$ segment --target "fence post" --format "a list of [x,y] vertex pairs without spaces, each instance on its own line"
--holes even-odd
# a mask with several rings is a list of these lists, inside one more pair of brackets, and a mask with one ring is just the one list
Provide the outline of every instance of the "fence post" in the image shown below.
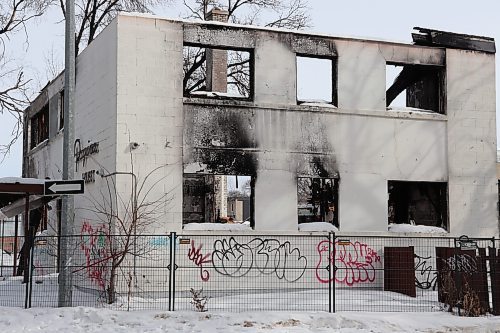
[[170,240],[169,242],[170,246],[169,253],[170,255],[168,268],[169,270],[169,306],[168,311],[175,311],[175,275],[176,265],[175,261],[176,253],[176,233],[171,231],[170,236]]
[[457,291],[458,312],[458,316],[461,316],[462,298],[462,281],[459,267],[461,267],[457,264],[458,260],[457,255],[460,248],[460,243],[459,241],[456,237],[454,240],[455,244],[454,253],[453,252],[454,259],[454,263],[453,267],[455,279],[454,278],[455,287]]
[[329,243],[328,256],[329,264],[328,262],[329,282],[329,313],[336,313],[335,304],[335,275],[336,271],[335,260],[335,232],[329,234]]

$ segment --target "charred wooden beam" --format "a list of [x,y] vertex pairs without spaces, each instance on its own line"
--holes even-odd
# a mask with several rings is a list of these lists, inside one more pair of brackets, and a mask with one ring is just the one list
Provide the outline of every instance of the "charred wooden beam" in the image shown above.
[[436,30],[417,27],[413,28],[419,32],[412,33],[413,42],[417,45],[441,47],[457,49],[480,51],[488,53],[496,53],[496,50],[494,38],[481,36],[469,35]]
[[[424,91],[425,95],[429,95],[428,97],[433,100],[433,101],[422,103],[427,107],[422,107],[421,103],[415,103],[415,101],[411,102],[409,106],[428,109],[435,109],[434,111],[439,112],[435,104],[434,108],[429,106],[437,103],[432,102],[440,97],[436,94],[431,93],[430,89],[438,93],[439,91],[439,74],[440,68],[435,66],[411,65],[404,65],[403,69],[396,78],[393,84],[388,89],[386,92],[386,106],[389,106],[400,93],[407,89],[412,89],[419,81],[427,87],[421,87]],[[422,95],[417,99],[422,99]]]

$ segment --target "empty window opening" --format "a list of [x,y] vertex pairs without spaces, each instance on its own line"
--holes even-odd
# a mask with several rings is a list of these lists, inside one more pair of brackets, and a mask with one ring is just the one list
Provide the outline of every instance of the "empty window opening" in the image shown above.
[[184,76],[183,84],[184,96],[195,96],[229,98],[242,98],[249,99],[252,95],[252,59],[250,51],[185,46],[183,50],[184,60],[183,64]]
[[184,174],[183,185],[183,224],[192,223],[236,223],[247,224],[253,227],[254,178],[253,177],[241,175],[223,175],[201,174]]
[[58,128],[59,130],[63,129],[64,125],[64,90],[62,90],[59,94],[59,124]]
[[323,222],[327,222],[333,224],[335,227],[339,228],[338,213],[338,183],[337,179],[331,178],[321,178],[299,177],[297,181],[298,201],[298,223]]
[[388,181],[388,224],[405,224],[437,227],[448,230],[448,214],[447,191],[447,182],[422,182],[400,181]]
[[297,104],[324,104],[337,105],[336,82],[337,71],[336,70],[336,64],[334,60],[330,58],[317,58],[305,56],[296,56],[297,81]]
[[426,65],[396,64],[387,64],[386,69],[386,105],[389,109],[408,108],[412,108],[444,114],[444,72],[443,67]]
[[30,148],[34,148],[39,144],[49,138],[49,106],[47,103],[42,109],[31,118],[30,123],[30,133],[31,141]]

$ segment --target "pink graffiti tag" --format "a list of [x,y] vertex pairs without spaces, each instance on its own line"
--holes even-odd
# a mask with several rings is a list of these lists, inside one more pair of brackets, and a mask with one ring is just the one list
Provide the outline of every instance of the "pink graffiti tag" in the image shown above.
[[209,253],[205,255],[202,254],[201,250],[203,245],[201,244],[196,248],[195,249],[195,244],[193,239],[191,242],[191,247],[188,252],[188,258],[193,262],[199,267],[200,267],[200,275],[201,279],[205,282],[209,280],[209,272],[205,269],[203,269],[203,264],[210,263],[213,261],[210,259],[211,253]]
[[[327,271],[324,266],[330,264],[336,268],[334,276],[335,281],[350,286],[358,283],[371,282],[375,281],[375,269],[374,264],[382,262],[380,256],[371,248],[366,244],[357,241],[353,243],[351,242],[346,243],[337,241],[334,247],[331,242],[325,240],[318,244],[317,249],[319,256],[319,260],[316,266],[316,277],[319,282],[324,283],[329,283],[334,279],[329,277],[328,269]],[[332,252],[329,252],[331,247]]]
[[88,278],[100,287],[104,289],[105,288],[106,278],[108,271],[107,262],[110,258],[108,251],[109,238],[106,236],[104,225],[94,228],[89,222],[85,221],[82,226],[80,236],[81,240],[81,244],[80,246],[84,253],[86,261],[86,270]]

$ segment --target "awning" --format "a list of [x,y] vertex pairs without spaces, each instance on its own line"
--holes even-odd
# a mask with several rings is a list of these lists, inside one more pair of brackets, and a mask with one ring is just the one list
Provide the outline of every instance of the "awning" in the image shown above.
[[29,196],[29,210],[35,209],[45,204],[58,197],[58,195],[50,196],[43,196],[45,180],[41,179],[12,177],[0,178],[0,219],[10,218],[23,213],[25,211],[26,201],[26,197]]

